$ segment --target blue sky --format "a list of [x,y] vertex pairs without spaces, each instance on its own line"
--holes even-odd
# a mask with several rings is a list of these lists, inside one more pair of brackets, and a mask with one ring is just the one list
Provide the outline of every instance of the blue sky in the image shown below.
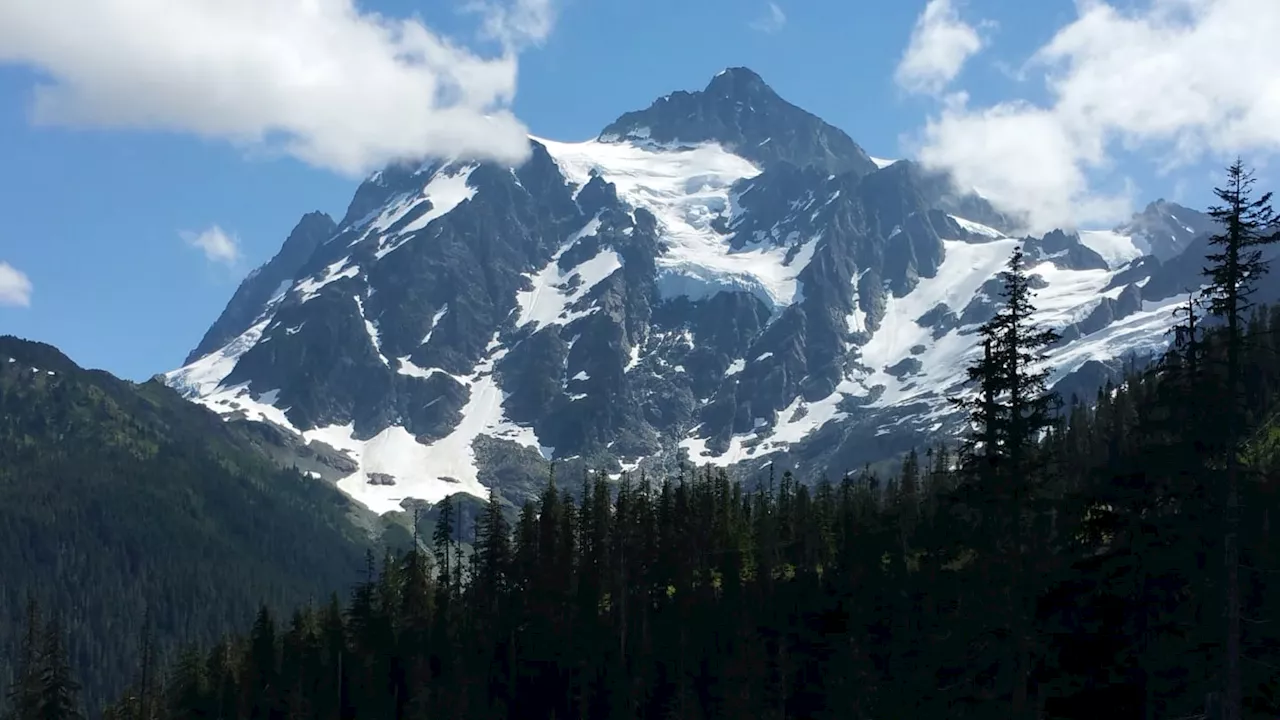
[[[316,209],[340,218],[362,173],[404,148],[431,149],[441,142],[502,158],[522,132],[563,140],[588,139],[614,118],[675,89],[699,89],[723,67],[745,65],[759,72],[782,96],[847,131],[874,156],[923,158],[1049,227],[1075,222],[1105,226],[1158,196],[1204,206],[1216,166],[1240,151],[1268,178],[1267,161],[1280,146],[1280,61],[1268,39],[1280,35],[1280,13],[1274,0],[1138,0],[1108,3],[1064,0],[897,0],[893,2],[689,0],[514,0],[471,7],[442,0],[319,0],[320,15],[293,22],[304,0],[191,0],[179,11],[159,0],[50,0],[0,7],[0,277],[0,331],[56,344],[80,363],[137,380],[176,367],[221,310],[244,274],[273,255],[299,216]],[[408,20],[432,66],[409,73],[368,28]],[[1217,46],[1254,61],[1258,68],[1225,91],[1212,84],[1230,60]],[[453,85],[432,108],[415,101],[412,90],[443,76]],[[475,115],[498,109],[490,131],[476,132]],[[87,19],[80,30],[59,20],[71,15]],[[398,99],[382,103],[375,90],[385,86]],[[181,54],[197,39],[204,54]]]

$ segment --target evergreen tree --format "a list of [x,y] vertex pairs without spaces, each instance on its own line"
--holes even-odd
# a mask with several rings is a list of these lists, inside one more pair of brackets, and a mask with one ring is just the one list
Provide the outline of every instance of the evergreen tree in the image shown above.
[[163,716],[177,720],[192,720],[215,717],[214,709],[210,705],[210,691],[204,659],[194,648],[187,648],[179,656],[168,684],[167,704]]
[[495,490],[491,490],[489,500],[476,524],[477,541],[475,558],[477,567],[475,577],[478,582],[477,589],[490,612],[497,612],[507,587],[510,563],[512,559],[510,527],[506,519],[501,501]]
[[250,633],[247,672],[248,695],[245,700],[251,720],[269,720],[278,716],[276,700],[279,680],[275,621],[267,607],[260,608]]
[[956,405],[969,411],[972,428],[968,464],[981,486],[971,496],[987,498],[976,510],[987,528],[993,560],[1002,557],[1008,575],[1006,592],[1012,641],[1010,713],[1015,719],[1035,714],[1029,695],[1033,658],[1033,589],[1028,586],[1027,557],[1033,537],[1028,533],[1038,477],[1043,469],[1040,446],[1044,434],[1055,422],[1056,395],[1048,391],[1047,349],[1060,338],[1056,330],[1035,327],[1033,295],[1021,246],[1014,250],[1002,275],[1001,305],[993,317],[979,328],[984,355],[968,369],[968,379],[979,387],[977,397],[957,400]]
[[139,642],[139,667],[135,685],[136,707],[133,720],[153,720],[158,711],[159,697],[158,660],[155,646],[150,607],[145,610]]
[[79,700],[80,685],[72,678],[70,664],[61,626],[57,619],[51,619],[47,624],[43,639],[42,664],[42,672],[37,715],[37,720],[83,720]]
[[451,550],[456,530],[455,504],[452,496],[447,496],[440,501],[438,506],[439,510],[432,537],[437,569],[439,573],[439,588],[447,593],[451,588],[455,570],[451,563]]
[[1222,204],[1211,207],[1208,214],[1221,224],[1223,230],[1210,238],[1211,252],[1204,273],[1210,284],[1206,291],[1209,312],[1225,321],[1227,406],[1221,420],[1220,452],[1224,454],[1227,478],[1223,508],[1225,513],[1223,548],[1226,577],[1226,614],[1224,720],[1241,720],[1241,710],[1239,550],[1240,443],[1243,437],[1246,418],[1243,394],[1242,359],[1245,347],[1245,314],[1252,306],[1251,296],[1256,292],[1258,279],[1268,271],[1268,263],[1263,259],[1262,248],[1280,241],[1280,235],[1274,226],[1277,220],[1270,203],[1272,193],[1253,198],[1254,175],[1238,160],[1227,169],[1227,184],[1213,190]]

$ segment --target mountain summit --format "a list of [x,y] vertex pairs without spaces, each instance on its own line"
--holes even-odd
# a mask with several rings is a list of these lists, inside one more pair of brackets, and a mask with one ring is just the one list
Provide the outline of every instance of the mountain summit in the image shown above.
[[268,290],[242,288],[215,336],[229,339],[165,376],[169,384],[221,414],[257,420],[346,454],[349,467],[332,478],[343,491],[379,512],[398,510],[409,498],[430,502],[459,491],[484,496],[491,487],[518,501],[541,485],[551,459],[571,474],[590,468],[610,471],[709,462],[749,474],[774,461],[811,479],[886,458],[959,425],[946,399],[961,385],[964,364],[977,352],[974,328],[992,315],[998,301],[999,273],[1014,246],[1027,245],[1042,323],[1061,328],[1065,339],[1054,351],[1055,381],[1068,381],[1078,369],[1095,380],[1124,355],[1163,347],[1171,307],[1178,302],[1189,264],[1146,258],[1136,239],[1120,232],[1052,233],[1042,238],[1011,238],[1002,215],[974,193],[957,193],[945,179],[905,160],[880,168],[843,132],[785,101],[749,70],[731,68],[698,92],[677,92],[620,118],[593,141],[570,143],[531,138],[531,158],[518,168],[454,160],[388,167],[361,184],[345,216],[300,264],[273,260],[258,275],[288,275]]
[[645,110],[626,113],[602,132],[599,139],[606,142],[651,142],[667,145],[715,142],[764,169],[787,163],[800,167],[814,167],[831,174],[853,173],[863,177],[878,168],[865,151],[842,131],[784,100],[756,73],[746,68],[729,68],[717,74],[702,92],[676,92],[659,99]]
[[1144,253],[1152,255],[1162,260],[1168,260],[1184,252],[1196,238],[1212,233],[1215,229],[1212,219],[1202,213],[1162,199],[1149,204],[1128,222],[1118,228],[1115,232],[1134,238],[1135,243]]
[[240,285],[225,310],[184,361],[189,363],[210,352],[217,350],[242,332],[273,296],[288,289],[301,267],[312,255],[318,246],[333,235],[338,227],[328,215],[320,212],[314,212],[303,216],[286,240],[278,254],[265,264],[251,272]]

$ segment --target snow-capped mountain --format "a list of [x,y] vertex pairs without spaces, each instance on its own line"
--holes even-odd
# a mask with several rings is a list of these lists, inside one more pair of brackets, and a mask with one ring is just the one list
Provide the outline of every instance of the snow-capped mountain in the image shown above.
[[569,143],[531,138],[532,157],[518,168],[448,159],[387,167],[362,183],[342,221],[307,215],[276,258],[249,277],[184,367],[165,375],[168,383],[220,413],[267,422],[348,455],[329,475],[348,494],[378,511],[395,510],[406,497],[432,502],[457,490],[482,495],[490,485],[516,496],[542,483],[548,459],[617,471],[681,458],[751,471],[776,458],[812,478],[888,457],[955,423],[946,402],[975,351],[975,327],[993,313],[1001,269],[1015,245],[1024,243],[1038,279],[1040,320],[1063,329],[1064,341],[1054,352],[1055,378],[1095,378],[1123,355],[1162,346],[1172,310],[1198,271],[1160,239],[1160,213],[1198,229],[1205,216],[1169,204],[1117,231],[1012,238],[1010,221],[977,194],[953,192],[947,179],[910,162],[875,160],[843,132],[785,101],[748,69],[722,71],[702,92],[675,92],[644,110],[625,114],[592,141]]
[[1213,219],[1204,214],[1161,199],[1151,203],[1128,223],[1117,229],[1118,233],[1132,238],[1135,247],[1143,253],[1165,260],[1178,256],[1187,250],[1196,239],[1215,231]]

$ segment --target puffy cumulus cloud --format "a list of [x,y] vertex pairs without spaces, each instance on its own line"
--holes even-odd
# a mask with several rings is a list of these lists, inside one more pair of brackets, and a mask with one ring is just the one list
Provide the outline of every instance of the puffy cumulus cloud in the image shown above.
[[0,305],[4,305],[29,308],[33,291],[33,285],[27,276],[8,263],[0,261]]
[[238,262],[241,256],[238,240],[235,236],[228,234],[219,226],[215,225],[201,232],[184,231],[179,234],[186,244],[201,251],[210,262],[233,266]]
[[937,93],[954,80],[968,59],[982,49],[984,42],[977,29],[960,18],[957,9],[950,0],[930,0],[918,18],[912,31],[908,45],[895,71],[895,82],[903,88],[914,93]]
[[757,31],[767,34],[773,34],[781,31],[787,25],[787,17],[785,13],[777,3],[773,2],[768,2],[764,14],[754,20],[750,24],[751,28]]
[[0,2],[0,62],[27,64],[43,71],[51,81],[36,88],[32,111],[35,122],[80,126],[177,131],[279,149],[309,164],[356,176],[397,159],[449,154],[516,163],[528,154],[527,132],[508,108],[516,89],[518,50],[547,37],[554,19],[550,0],[496,0],[476,6],[483,14],[483,30],[504,45],[501,53],[486,58],[442,36],[416,19],[395,19],[361,11],[349,0],[43,0],[36,2]]
[[1079,0],[1076,18],[1061,29],[1023,65],[1023,77],[1042,80],[1050,98],[1042,106],[1015,99],[987,107],[973,107],[964,93],[952,94],[912,143],[924,164],[952,171],[959,185],[976,187],[1002,208],[1023,215],[1032,231],[1119,220],[1132,210],[1131,192],[1103,193],[1095,185],[1108,179],[1125,182],[1117,173],[1117,150],[1147,158],[1162,173],[1210,158],[1221,160],[1241,153],[1259,163],[1280,150],[1280,56],[1274,40],[1280,36],[1280,3],[1275,0],[1152,0],[1127,11],[1100,0]]
[[945,109],[925,126],[917,156],[924,166],[949,170],[957,186],[977,191],[1000,208],[1022,219],[1028,231],[1037,232],[1080,224],[1108,223],[1131,212],[1132,202],[1128,194],[1110,195],[1092,192],[1086,167],[1099,167],[1107,161],[1101,146],[1071,133],[1054,111],[1019,102],[1009,102],[986,108],[970,108],[964,92],[948,96]]

